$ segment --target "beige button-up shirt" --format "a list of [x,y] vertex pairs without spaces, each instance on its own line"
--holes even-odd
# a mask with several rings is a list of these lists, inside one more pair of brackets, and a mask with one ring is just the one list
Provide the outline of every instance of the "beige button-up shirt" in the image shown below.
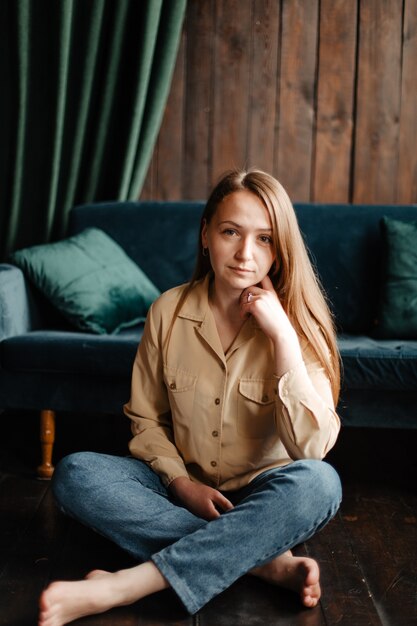
[[278,379],[274,376],[274,356],[272,343],[252,318],[246,320],[234,342],[225,354],[222,347],[208,299],[208,277],[195,286],[183,306],[173,327],[168,349],[165,344],[175,307],[182,287],[174,288],[161,296],[151,307],[133,367],[131,397],[124,409],[132,424],[133,437],[129,445],[132,456],[146,461],[168,486],[175,477],[184,476],[222,490],[239,489],[263,471],[288,464],[293,460],[307,458],[322,459],[335,443],[340,426],[332,398],[330,383],[322,367],[313,357],[307,345],[301,345],[304,361]]

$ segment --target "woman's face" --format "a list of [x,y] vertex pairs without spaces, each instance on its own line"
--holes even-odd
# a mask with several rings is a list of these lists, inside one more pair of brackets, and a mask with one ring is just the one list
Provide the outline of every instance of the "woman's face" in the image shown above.
[[214,272],[216,288],[222,287],[229,291],[234,290],[240,293],[244,289],[260,282],[268,273],[275,259],[275,252],[272,235],[272,226],[269,214],[262,202],[256,195],[249,191],[243,190],[234,192],[225,197],[219,204],[214,215],[209,224],[205,223],[202,232],[202,246],[209,249],[211,264]]

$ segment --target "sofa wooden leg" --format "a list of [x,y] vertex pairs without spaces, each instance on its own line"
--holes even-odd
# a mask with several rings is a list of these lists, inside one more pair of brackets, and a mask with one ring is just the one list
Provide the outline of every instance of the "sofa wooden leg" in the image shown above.
[[55,412],[51,410],[42,410],[40,416],[40,436],[42,456],[42,462],[37,469],[37,474],[40,479],[51,479],[54,469],[52,462],[52,455],[55,438]]

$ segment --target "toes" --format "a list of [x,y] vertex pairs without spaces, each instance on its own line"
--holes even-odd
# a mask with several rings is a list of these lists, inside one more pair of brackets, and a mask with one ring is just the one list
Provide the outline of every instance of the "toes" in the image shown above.
[[305,606],[310,608],[314,607],[318,604],[321,594],[321,592],[319,584],[314,584],[316,585],[307,586],[302,590],[301,597],[302,601]]
[[110,573],[104,570],[97,569],[89,572],[85,577],[87,579],[91,579],[105,576],[109,574]]
[[306,607],[311,608],[315,607],[316,606],[318,601],[317,599],[310,596],[305,596],[303,599],[303,603]]

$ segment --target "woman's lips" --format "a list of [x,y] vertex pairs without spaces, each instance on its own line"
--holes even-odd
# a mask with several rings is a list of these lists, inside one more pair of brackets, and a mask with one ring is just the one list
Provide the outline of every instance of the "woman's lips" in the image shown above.
[[231,270],[239,274],[247,275],[253,273],[253,271],[245,268],[241,268],[232,266],[229,266]]

